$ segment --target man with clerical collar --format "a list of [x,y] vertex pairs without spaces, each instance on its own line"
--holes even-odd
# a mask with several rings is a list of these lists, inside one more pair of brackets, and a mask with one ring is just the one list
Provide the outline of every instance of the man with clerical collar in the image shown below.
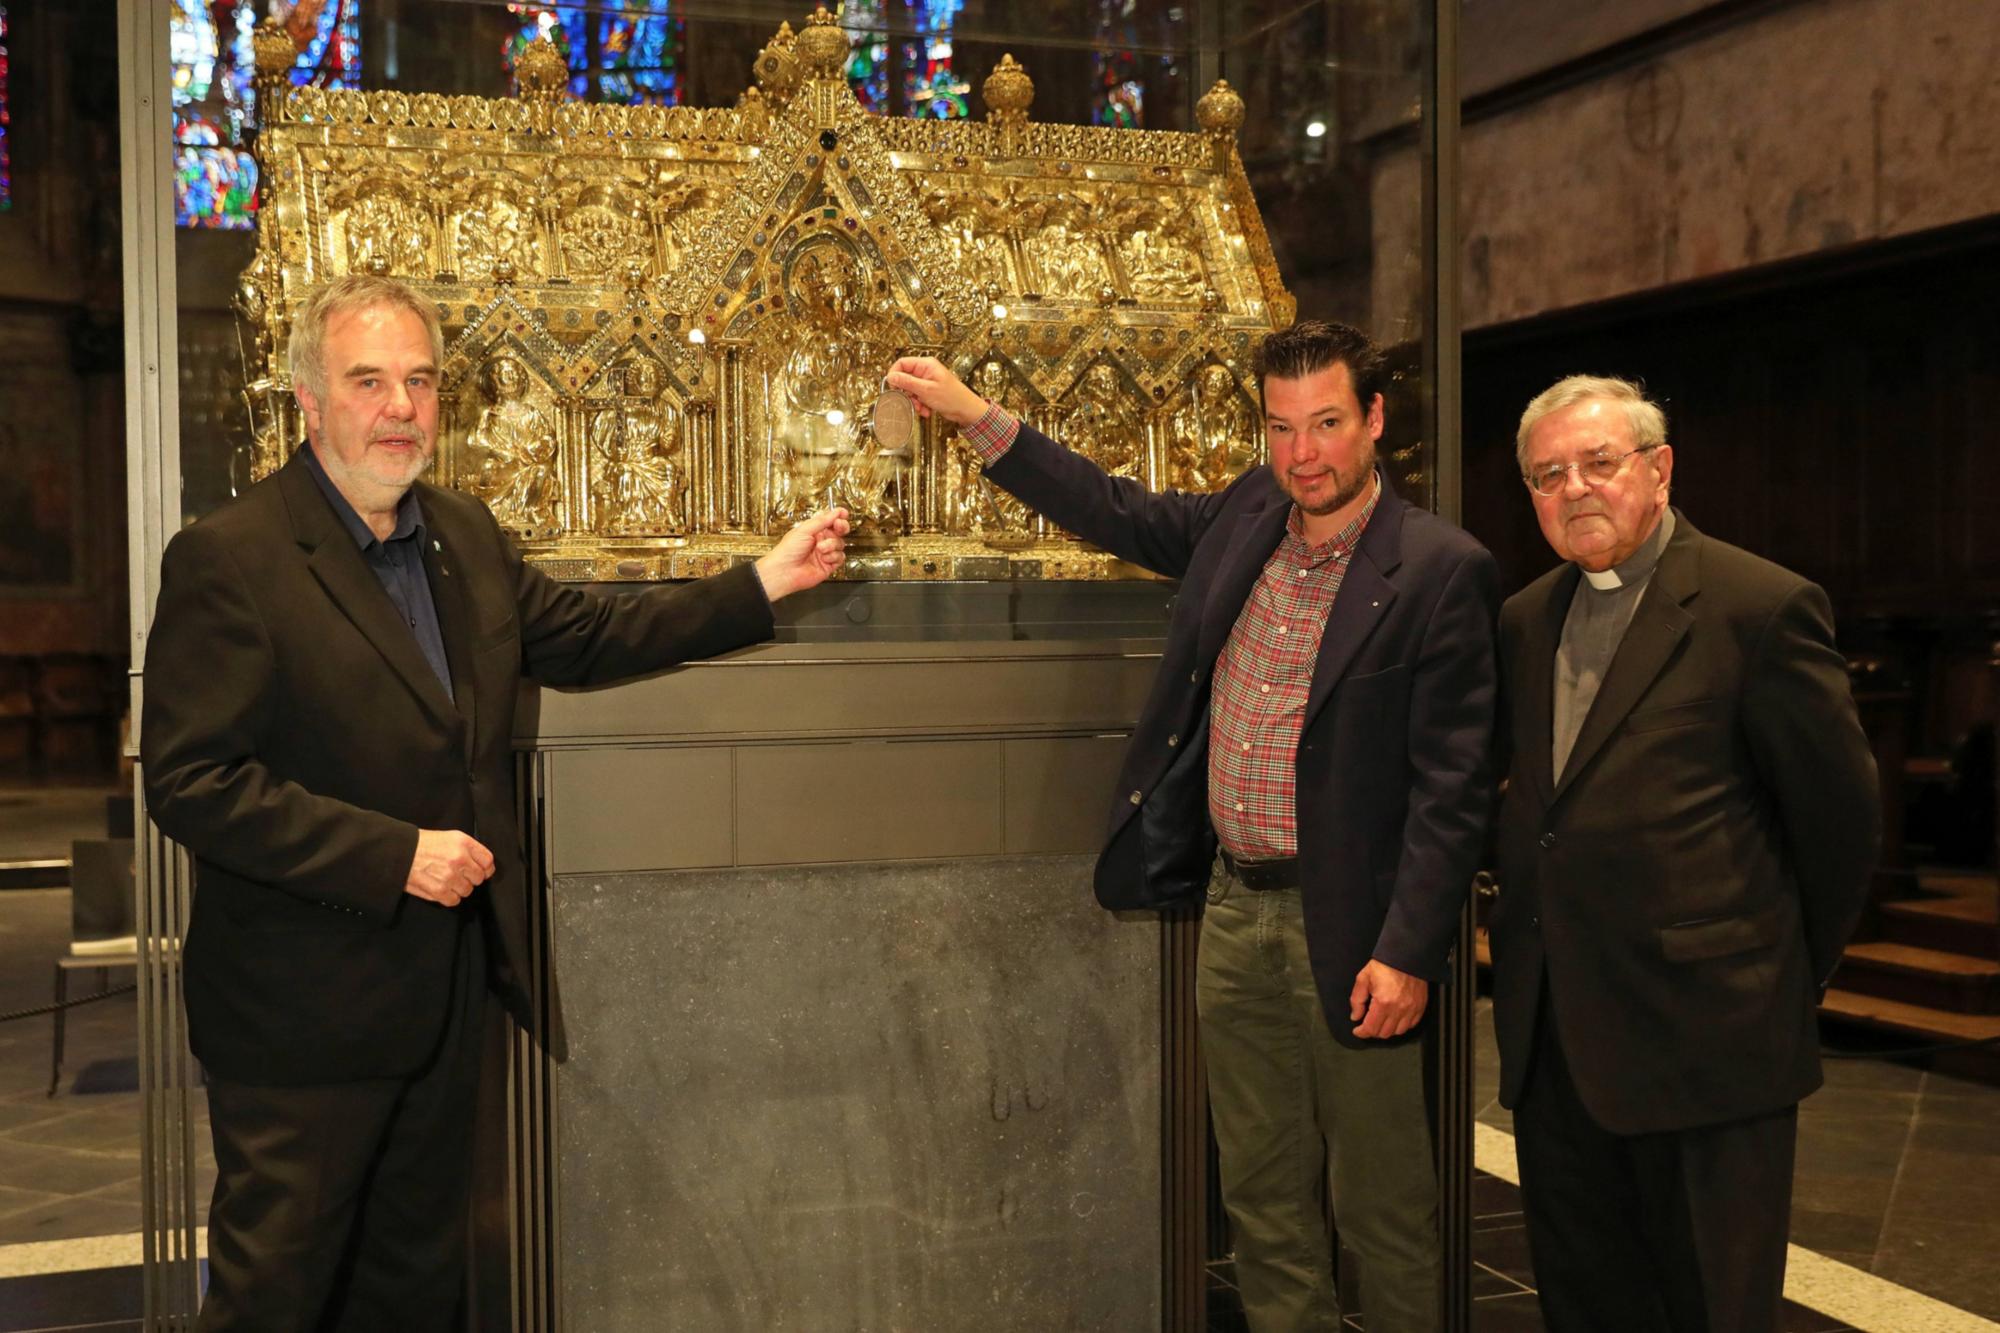
[[1875,773],[1820,587],[1702,532],[1668,504],[1675,460],[1662,409],[1626,380],[1579,376],[1562,380],[1528,404],[1517,432],[1517,458],[1544,536],[1564,563],[1506,602],[1500,628],[1504,734],[1511,756],[1497,833],[1500,892],[1490,922],[1503,1104],[1513,1108],[1526,1225],[1545,1321],[1553,1333],[1778,1329],[1798,1102],[1821,1083],[1815,1008],[1862,907],[1880,835]]
[[1094,876],[1098,900],[1110,909],[1203,908],[1195,992],[1239,1292],[1252,1333],[1333,1333],[1341,1326],[1327,1204],[1343,1246],[1359,1256],[1361,1307],[1370,1333],[1432,1333],[1441,1326],[1437,1189],[1421,1041],[1484,843],[1491,802],[1498,569],[1470,535],[1396,495],[1378,465],[1386,374],[1382,353],[1356,328],[1308,318],[1264,338],[1254,357],[1269,464],[1252,465],[1220,492],[1153,492],[986,402],[932,358],[899,359],[887,382],[956,425],[991,480],[1072,533],[1180,583],[1159,671],[1128,748]]

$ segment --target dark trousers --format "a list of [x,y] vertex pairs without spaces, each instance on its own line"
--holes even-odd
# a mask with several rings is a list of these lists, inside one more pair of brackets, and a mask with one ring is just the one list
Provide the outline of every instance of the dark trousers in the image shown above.
[[207,1094],[218,1176],[209,1216],[209,1282],[197,1324],[202,1333],[323,1333],[327,1331],[447,1333],[458,1321],[468,1244],[468,1200],[486,990],[482,932],[473,920],[460,933],[449,1013],[437,1051],[426,1068],[407,1078],[279,1088],[212,1079]]
[[1797,1120],[1796,1107],[1744,1120],[1655,1134],[1620,1136],[1602,1129],[1580,1101],[1555,1032],[1545,991],[1528,1076],[1514,1119],[1526,1227],[1546,1328],[1557,1333],[1777,1333],[1780,1318]]

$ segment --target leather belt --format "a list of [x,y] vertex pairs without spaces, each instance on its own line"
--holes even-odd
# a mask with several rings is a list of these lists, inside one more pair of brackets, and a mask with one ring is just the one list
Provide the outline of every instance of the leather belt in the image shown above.
[[1256,891],[1291,889],[1300,886],[1297,856],[1276,859],[1252,861],[1240,861],[1224,848],[1220,854],[1226,872],[1243,887]]

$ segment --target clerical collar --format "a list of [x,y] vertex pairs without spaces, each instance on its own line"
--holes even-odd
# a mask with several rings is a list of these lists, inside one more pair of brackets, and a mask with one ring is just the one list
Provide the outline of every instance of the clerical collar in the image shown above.
[[1674,512],[1669,508],[1664,511],[1653,533],[1625,562],[1603,571],[1581,570],[1583,576],[1591,588],[1600,591],[1612,591],[1627,586],[1643,583],[1652,573],[1672,534],[1674,523]]

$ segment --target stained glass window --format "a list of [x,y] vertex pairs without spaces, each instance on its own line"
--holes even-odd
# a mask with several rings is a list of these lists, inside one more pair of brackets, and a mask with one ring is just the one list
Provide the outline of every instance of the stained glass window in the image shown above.
[[1092,123],[1121,128],[1144,128],[1145,84],[1139,76],[1140,59],[1133,49],[1138,39],[1137,0],[1098,0],[1098,25],[1093,63]]
[[876,114],[888,115],[890,51],[885,19],[885,0],[849,0],[841,9],[841,23],[849,35],[851,50],[845,73],[864,109]]
[[7,45],[8,21],[4,6],[0,6],[0,212],[11,207],[11,160],[10,155],[9,58]]
[[965,0],[914,0],[915,41],[904,46],[906,107],[909,115],[921,118],[962,118],[970,113],[966,99],[971,85],[953,70],[953,24]]
[[[179,226],[247,229],[254,226],[256,163],[242,143],[255,115],[253,34],[260,6],[253,0],[173,0],[170,28],[176,208]],[[302,0],[289,24],[302,46],[291,76],[293,83],[345,88],[360,86],[359,0]]]
[[685,21],[671,15],[671,0],[626,0],[621,6],[607,7],[593,19],[582,5],[509,4],[509,9],[524,21],[503,45],[503,65],[510,72],[532,41],[546,35],[563,55],[571,71],[571,90],[576,97],[628,104],[678,104],[682,94],[681,77]]

